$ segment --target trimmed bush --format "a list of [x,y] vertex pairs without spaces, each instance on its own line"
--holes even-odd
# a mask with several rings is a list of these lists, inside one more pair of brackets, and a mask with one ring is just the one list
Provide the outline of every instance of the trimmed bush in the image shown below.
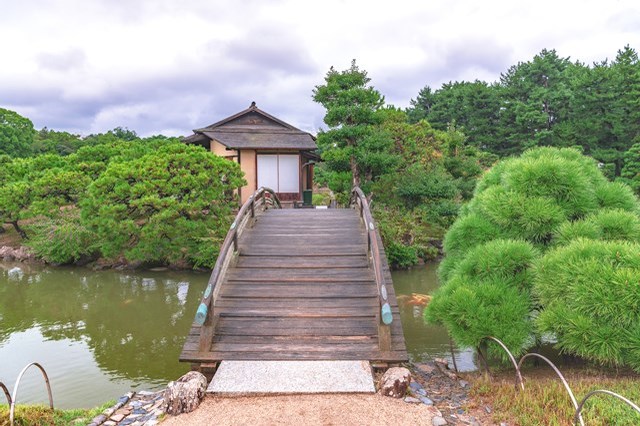
[[[494,336],[501,340],[518,354],[522,352],[523,342],[531,335],[532,325],[529,318],[530,308],[530,296],[526,293],[522,293],[501,280],[477,281],[467,278],[456,276],[444,286],[437,290],[431,302],[425,310],[425,320],[432,322],[438,322],[445,325],[457,343],[463,346],[476,347],[483,336]],[[505,354],[496,351],[495,355],[502,356]]]
[[536,321],[540,332],[553,333],[557,339],[557,346],[563,351],[602,363],[616,365],[627,365],[640,373],[640,244],[621,241],[600,241],[585,239],[576,239],[566,246],[550,251],[537,262],[535,269],[535,293],[544,307]]
[[[446,234],[444,241],[445,257],[438,270],[442,285],[425,311],[425,319],[430,322],[444,324],[458,344],[476,347],[483,337],[489,335],[501,338],[514,353],[521,353],[540,338],[531,322],[554,296],[566,295],[568,283],[556,278],[556,287],[545,290],[545,297],[534,300],[531,295],[534,284],[534,265],[550,250],[559,249],[576,241],[640,241],[640,219],[637,215],[638,203],[630,189],[619,183],[610,183],[602,174],[594,160],[573,149],[544,148],[530,149],[520,157],[507,159],[497,164],[479,181],[472,200],[461,208],[461,215]],[[572,284],[588,286],[589,277],[602,272],[590,263],[584,264],[572,257],[559,261],[558,268],[582,268],[582,278],[575,278]],[[560,313],[568,315],[573,308],[558,305],[553,312],[556,317],[544,316],[549,326],[538,331],[552,331],[551,325]],[[609,354],[613,363],[623,358],[613,350],[602,347],[600,361]],[[588,351],[575,351],[577,345],[562,346],[567,351],[587,355]],[[558,333],[559,342],[574,335],[568,333]],[[577,274],[573,271],[565,277],[568,281]],[[537,274],[544,275],[545,267],[536,269]],[[630,328],[626,334],[634,335],[636,328]],[[611,309],[620,310],[619,301]],[[609,303],[609,299],[601,298],[603,304]]]

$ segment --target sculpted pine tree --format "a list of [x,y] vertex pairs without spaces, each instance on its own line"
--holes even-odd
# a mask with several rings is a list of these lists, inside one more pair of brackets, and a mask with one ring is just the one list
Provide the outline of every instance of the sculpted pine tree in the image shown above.
[[[496,165],[478,182],[474,197],[463,209],[459,217],[446,234],[444,241],[446,256],[439,269],[442,285],[425,311],[425,319],[446,325],[455,340],[463,346],[476,347],[486,335],[498,337],[515,353],[520,353],[534,344],[541,333],[554,333],[559,347],[569,352],[599,361],[630,365],[640,370],[640,358],[632,348],[637,335],[630,335],[626,330],[640,330],[640,318],[635,307],[640,305],[636,284],[640,273],[639,262],[630,254],[640,252],[640,220],[637,200],[627,185],[607,181],[594,160],[572,149],[538,148],[525,152],[521,157],[504,160]],[[606,342],[607,336],[615,336],[615,341]]]
[[384,105],[384,98],[379,92],[369,85],[370,79],[365,71],[361,71],[353,60],[349,69],[339,72],[332,67],[325,77],[325,84],[316,86],[313,92],[313,99],[325,107],[326,111],[324,121],[331,129],[318,135],[318,144],[323,152],[323,157],[330,171],[338,174],[346,172],[351,172],[351,185],[360,186],[362,181],[363,164],[358,164],[358,159],[366,158],[365,152],[368,147],[374,146],[374,151],[380,151],[380,141],[376,139],[371,126],[380,123],[380,118],[376,112]]

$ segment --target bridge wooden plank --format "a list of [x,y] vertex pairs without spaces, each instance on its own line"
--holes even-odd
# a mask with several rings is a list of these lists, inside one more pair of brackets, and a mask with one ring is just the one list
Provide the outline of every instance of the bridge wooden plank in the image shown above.
[[365,255],[361,256],[345,256],[341,257],[327,256],[309,256],[304,258],[290,257],[266,256],[253,256],[251,257],[241,256],[236,264],[236,268],[272,268],[288,269],[299,268],[360,268],[369,268],[369,261]]
[[404,362],[408,359],[406,349],[392,350],[384,353],[374,349],[366,349],[350,350],[347,348],[344,350],[331,350],[327,352],[319,352],[297,351],[282,352],[254,351],[233,352],[213,351],[208,352],[188,351],[183,351],[180,357],[182,361],[194,363],[206,363],[217,362],[221,360],[333,360],[367,360],[393,363]]
[[253,285],[225,286],[221,291],[220,296],[226,299],[231,298],[283,299],[307,299],[314,298],[329,299],[324,301],[329,304],[331,299],[352,298],[358,299],[377,296],[377,290],[371,286],[362,285],[354,286],[348,285],[344,286],[330,285],[322,285],[325,283],[305,283],[305,285],[297,285],[293,286],[287,285],[269,285],[261,284]]
[[218,319],[210,350],[201,351],[198,347],[200,327],[194,325],[187,336],[180,359],[187,362],[204,363],[226,360],[310,360],[348,359],[394,362],[407,361],[407,356],[398,309],[385,256],[382,260],[394,321],[391,327],[391,351],[379,352],[376,314],[379,306],[376,284],[367,253],[367,236],[357,211],[348,209],[310,210],[293,210],[270,210],[259,215],[239,241],[239,255],[235,264],[228,272],[214,307]]
[[282,256],[316,256],[320,255],[339,256],[366,255],[366,246],[362,245],[325,245],[303,246],[296,247],[290,246],[271,246],[267,244],[252,245],[240,244],[240,255],[249,256],[279,255]]
[[304,269],[290,269],[285,271],[278,269],[264,268],[257,272],[252,269],[246,269],[236,268],[228,272],[227,277],[228,281],[256,281],[260,282],[279,281],[290,281],[339,282],[347,281],[352,282],[364,281],[373,282],[375,279],[373,272],[368,269],[364,270],[359,268],[351,269],[333,269],[308,267]]

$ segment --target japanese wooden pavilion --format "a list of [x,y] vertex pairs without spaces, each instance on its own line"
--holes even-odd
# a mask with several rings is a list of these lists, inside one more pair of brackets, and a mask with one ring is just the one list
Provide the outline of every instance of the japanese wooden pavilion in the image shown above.
[[241,202],[244,203],[256,189],[264,186],[273,189],[282,202],[294,202],[302,200],[302,190],[311,189],[313,180],[313,160],[318,158],[314,152],[317,148],[314,136],[291,125],[261,110],[252,102],[250,107],[231,116],[205,127],[193,130],[194,134],[183,139],[185,143],[198,144],[218,155],[237,162],[245,174],[247,185],[240,189]]

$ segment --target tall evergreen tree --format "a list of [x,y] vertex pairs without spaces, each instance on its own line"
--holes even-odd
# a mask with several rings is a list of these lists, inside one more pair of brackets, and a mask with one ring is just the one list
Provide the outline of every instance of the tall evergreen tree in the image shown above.
[[324,121],[331,129],[318,135],[318,144],[323,153],[323,159],[331,172],[343,175],[350,172],[352,185],[360,186],[363,174],[371,174],[372,170],[366,170],[366,163],[358,164],[358,158],[363,159],[370,157],[375,152],[384,152],[386,142],[379,139],[379,135],[375,135],[371,126],[380,123],[381,117],[376,113],[384,104],[384,97],[369,84],[370,80],[366,71],[360,70],[353,59],[350,69],[338,72],[332,66],[325,77],[325,84],[316,86],[313,92],[313,99],[325,107],[326,111]]

